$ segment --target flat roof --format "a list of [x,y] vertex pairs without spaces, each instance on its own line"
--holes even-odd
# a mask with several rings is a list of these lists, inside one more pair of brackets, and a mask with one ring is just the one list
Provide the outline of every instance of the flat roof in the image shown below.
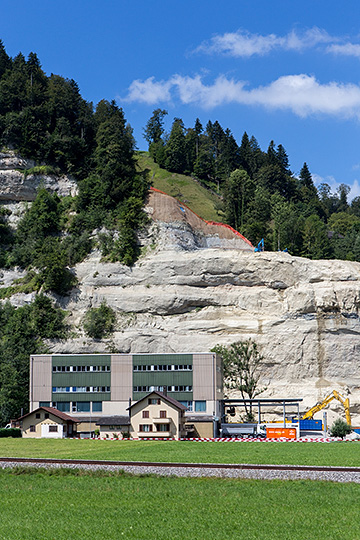
[[52,352],[54,353],[34,354],[29,355],[32,357],[57,356],[103,356],[111,356],[115,355],[134,356],[134,355],[141,356],[160,356],[164,355],[168,356],[187,355],[197,355],[201,354],[220,356],[220,354],[209,351],[201,352],[175,352],[147,353],[139,353],[135,352],[123,353],[119,352],[113,353],[102,352],[84,353],[60,353]]
[[248,398],[242,399],[243,398],[236,399],[232,398],[228,399],[224,399],[218,400],[226,405],[226,403],[231,404],[253,404],[258,403],[266,405],[279,404],[279,405],[284,404],[290,404],[292,403],[297,404],[303,401],[303,398],[273,398],[275,399],[269,398],[256,398],[252,399]]

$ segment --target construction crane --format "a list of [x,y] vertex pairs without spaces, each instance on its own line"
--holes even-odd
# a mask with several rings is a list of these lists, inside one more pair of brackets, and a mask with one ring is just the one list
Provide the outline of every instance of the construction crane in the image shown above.
[[351,426],[350,407],[349,398],[344,398],[340,393],[334,390],[329,394],[320,402],[319,402],[305,413],[302,417],[302,420],[309,419],[313,419],[314,414],[319,411],[326,407],[334,398],[341,402],[344,407],[345,411],[347,424]]

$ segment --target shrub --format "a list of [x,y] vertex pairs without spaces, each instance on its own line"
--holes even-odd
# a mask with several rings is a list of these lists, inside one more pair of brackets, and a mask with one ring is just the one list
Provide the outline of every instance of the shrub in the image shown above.
[[2,428],[4,429],[0,429],[0,438],[10,437],[15,438],[20,438],[22,437],[21,430],[18,428],[12,428],[6,429]]
[[331,436],[344,438],[345,436],[351,432],[351,426],[345,422],[345,421],[340,418],[338,418],[333,424],[331,428]]
[[110,334],[113,330],[116,318],[115,313],[112,308],[106,305],[106,302],[103,302],[99,308],[90,308],[85,315],[83,327],[86,334],[91,337],[95,339],[100,339]]
[[30,175],[56,175],[60,174],[60,170],[59,168],[55,168],[51,166],[45,165],[41,165],[39,166],[35,166],[31,168],[25,169],[23,170],[24,176],[25,178]]

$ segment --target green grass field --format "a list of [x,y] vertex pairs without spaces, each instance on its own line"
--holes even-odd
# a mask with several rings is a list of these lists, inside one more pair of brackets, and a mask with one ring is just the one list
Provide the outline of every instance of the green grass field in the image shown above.
[[149,177],[154,187],[180,200],[203,219],[217,221],[224,221],[223,215],[219,214],[216,209],[220,203],[220,198],[215,195],[188,176],[175,173],[171,173],[164,169],[161,169],[152,159],[147,152],[137,152],[136,156],[139,166],[142,170],[149,169]]
[[225,442],[221,443],[209,442],[174,441],[126,441],[47,439],[0,439],[0,457],[36,457],[133,461],[160,461],[200,463],[244,463],[310,465],[360,466],[360,443],[356,442],[313,443],[243,442]]
[[0,508],[0,540],[78,540],[117,539],[154,540],[229,540],[236,539],[287,540],[360,539],[360,522],[358,512],[360,501],[360,485],[304,481],[273,481],[137,476],[101,473],[87,474],[77,470],[37,471],[19,469],[14,471],[0,470],[0,490],[2,494]]

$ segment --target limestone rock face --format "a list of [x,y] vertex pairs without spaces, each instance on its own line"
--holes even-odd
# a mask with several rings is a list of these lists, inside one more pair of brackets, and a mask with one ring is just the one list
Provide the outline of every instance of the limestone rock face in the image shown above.
[[[235,250],[204,249],[190,252],[171,250],[148,254],[131,269],[116,263],[101,263],[99,253],[95,253],[75,268],[80,285],[69,297],[58,300],[71,314],[69,320],[74,327],[79,329],[78,337],[67,342],[54,343],[50,346],[57,352],[119,351],[124,352],[199,352],[208,351],[217,344],[229,344],[235,341],[251,338],[258,343],[265,358],[262,374],[261,385],[268,387],[263,397],[303,397],[305,410],[334,389],[350,397],[354,424],[360,421],[360,324],[359,316],[360,296],[360,264],[346,261],[315,261],[294,257],[284,253],[257,253]],[[98,307],[104,300],[117,312],[117,328],[112,338],[101,342],[90,341],[82,332],[82,318],[89,307]],[[344,417],[341,404],[333,401],[332,410]]]
[[24,159],[18,156],[12,151],[0,152],[0,201],[32,201],[35,199],[37,190],[41,185],[50,191],[55,192],[60,196],[75,195],[77,191],[77,185],[74,179],[64,175],[59,177],[51,175],[51,176],[39,174],[32,174],[25,177],[23,170],[32,168],[35,164],[33,161]]

